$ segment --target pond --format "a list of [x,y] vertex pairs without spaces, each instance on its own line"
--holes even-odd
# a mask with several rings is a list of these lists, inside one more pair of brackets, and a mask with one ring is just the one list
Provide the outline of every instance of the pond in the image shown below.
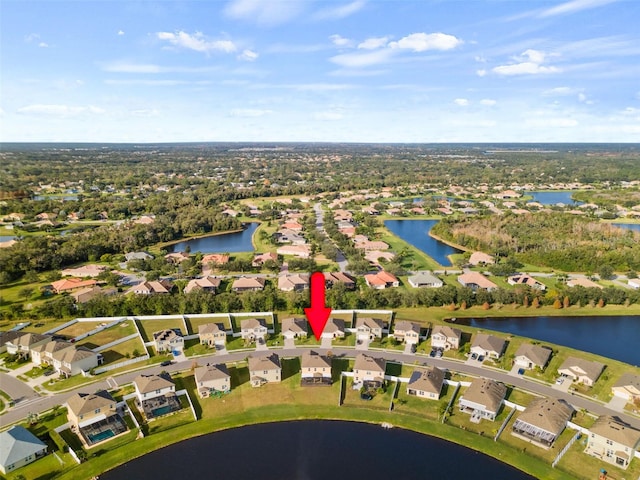
[[17,238],[14,236],[4,236],[0,235],[0,243],[5,242],[7,242],[11,240],[15,240]]
[[254,250],[252,239],[253,234],[259,225],[259,223],[248,223],[245,229],[240,232],[229,233],[217,235],[202,237],[179,242],[167,247],[173,251],[185,251],[188,244],[192,252],[213,253],[238,252],[248,252]]
[[429,231],[439,220],[387,220],[383,223],[391,232],[428,255],[442,266],[453,266],[448,256],[456,253],[460,253],[460,250],[454,248],[430,236]]
[[638,232],[640,232],[640,223],[611,223],[611,225],[617,227],[625,229],[632,230]]
[[533,197],[533,201],[537,202],[543,205],[555,205],[559,203],[567,205],[580,205],[585,202],[574,201],[571,197],[573,193],[572,191],[532,191],[530,192],[524,192],[524,195],[531,196]]
[[123,480],[149,478],[156,480],[174,480],[178,478],[214,478],[240,480],[323,480],[329,478],[335,480],[354,480],[362,478],[369,480],[386,480],[392,478],[404,480],[482,478],[507,478],[511,480],[523,480],[534,478],[490,457],[447,441],[399,429],[385,429],[376,425],[337,421],[297,421],[255,425],[210,434],[185,441],[151,453],[100,475],[100,480]]
[[528,337],[593,353],[634,365],[640,365],[640,357],[637,352],[640,344],[640,316],[595,316],[553,317],[506,317],[457,319],[456,323]]

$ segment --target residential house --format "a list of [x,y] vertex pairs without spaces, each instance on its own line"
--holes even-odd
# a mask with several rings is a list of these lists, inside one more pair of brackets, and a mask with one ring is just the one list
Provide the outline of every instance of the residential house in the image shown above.
[[73,376],[83,372],[87,372],[103,363],[103,356],[99,353],[94,352],[83,346],[80,346],[73,349],[65,349],[52,353],[53,360],[52,365],[57,372],[62,376],[67,377]]
[[421,271],[409,277],[408,281],[411,286],[415,288],[421,288],[425,287],[430,288],[439,288],[444,285],[443,281],[434,275],[429,271]]
[[193,291],[203,291],[213,293],[215,293],[221,284],[221,279],[211,276],[204,276],[206,277],[192,279],[188,282],[184,289],[184,293],[187,294]]
[[317,352],[309,350],[303,353],[301,360],[301,386],[314,385],[319,385],[330,386],[332,383],[332,366],[330,358]]
[[21,336],[25,333],[15,330],[10,330],[8,331],[0,331],[0,353],[3,353],[7,351],[7,343],[14,342]]
[[153,256],[146,252],[130,252],[125,254],[125,260],[128,262],[132,260],[148,260],[153,259]]
[[498,287],[497,285],[479,272],[468,272],[458,276],[457,279],[460,284],[466,287],[468,287],[475,291],[479,289],[484,289],[490,291],[497,289]]
[[353,369],[354,377],[354,384],[358,385],[362,384],[366,387],[380,388],[384,382],[384,376],[386,367],[386,363],[385,359],[372,357],[361,353],[356,356]]
[[217,323],[209,323],[198,326],[198,332],[200,344],[210,347],[218,347],[216,346],[224,347],[226,344],[226,339],[227,335],[223,324]]
[[265,284],[265,278],[247,277],[241,277],[233,281],[232,288],[233,292],[256,291],[263,291]]
[[83,304],[88,302],[93,299],[102,296],[111,296],[117,294],[118,290],[116,287],[107,287],[103,288],[97,285],[92,287],[88,287],[75,291],[70,294],[74,301],[79,304]]
[[369,317],[357,317],[355,326],[356,330],[358,339],[366,339],[372,340],[375,338],[382,338],[382,336],[384,325],[382,320]]
[[632,288],[633,289],[640,289],[640,279],[636,278],[637,279],[629,279],[628,282],[628,286]]
[[84,279],[78,278],[72,277],[74,278],[63,279],[53,282],[52,282],[51,286],[55,293],[59,294],[76,290],[88,287],[92,287],[96,285],[97,281],[93,279]]
[[353,290],[356,286],[356,282],[354,278],[343,272],[325,272],[324,275],[327,286],[331,287],[337,284],[341,284],[345,286],[349,290]]
[[276,243],[281,244],[290,244],[294,246],[298,246],[305,245],[307,242],[304,236],[295,231],[286,229],[281,229],[273,234],[273,237]]
[[268,383],[279,383],[281,380],[281,365],[279,356],[274,353],[267,356],[250,356],[248,360],[250,381],[252,387],[258,387]]
[[580,358],[568,357],[558,369],[558,373],[564,377],[568,377],[572,379],[572,382],[578,382],[591,387],[597,380],[604,369],[605,365],[598,362],[585,360]]
[[588,442],[585,452],[602,460],[621,468],[626,469],[640,447],[640,431],[616,418],[608,416],[600,416],[589,430]]
[[330,317],[327,322],[324,329],[322,334],[322,338],[332,338],[330,339],[339,338],[344,338],[345,334],[345,324],[344,320]]
[[67,401],[67,417],[72,426],[72,428],[87,447],[89,447],[127,431],[127,426],[118,411],[116,401],[106,390],[100,390],[93,394],[77,393],[71,396]]
[[460,411],[471,415],[471,421],[478,424],[482,418],[494,421],[502,405],[507,392],[507,387],[503,384],[487,378],[477,378],[472,381],[471,384],[460,398],[459,403]]
[[170,253],[169,253],[164,256],[165,260],[169,263],[175,264],[176,265],[181,263],[184,261],[189,260],[190,257],[189,253],[185,252],[172,252]]
[[179,328],[175,328],[173,329],[164,329],[153,333],[153,339],[155,348],[157,353],[168,352],[182,352],[184,348],[184,338]]
[[145,415],[148,420],[179,410],[181,406],[175,392],[175,385],[168,373],[164,372],[158,375],[140,375],[134,379],[134,384],[136,396],[136,403]]
[[474,337],[470,350],[471,354],[476,354],[479,356],[483,356],[496,359],[500,358],[504,352],[507,343],[504,339],[487,334],[481,333],[477,333]]
[[394,325],[393,336],[395,340],[409,344],[417,345],[419,342],[420,329],[420,325],[414,322],[399,320]]
[[167,280],[161,280],[159,281],[144,281],[130,288],[126,293],[132,293],[140,295],[165,294],[169,294],[173,288],[173,284]]
[[226,254],[208,254],[203,256],[201,262],[203,266],[214,267],[227,264],[230,260],[230,255]]
[[30,351],[30,358],[33,363],[40,366],[45,365],[53,365],[53,354],[60,351],[68,349],[75,349],[75,345],[71,342],[60,340],[52,340],[32,347]]
[[311,247],[308,245],[290,245],[288,246],[284,246],[277,248],[277,254],[282,255],[289,255],[301,258],[309,258],[311,255]]
[[435,400],[439,399],[444,384],[445,372],[434,366],[424,369],[417,369],[412,372],[410,379],[407,385],[407,394],[417,396],[421,398],[435,399]]
[[368,286],[375,289],[382,289],[394,287],[399,287],[399,282],[398,278],[394,275],[385,271],[381,271],[374,274],[369,274],[365,275],[365,281]]
[[586,288],[594,288],[603,289],[603,287],[595,282],[587,278],[574,278],[567,281],[566,284],[567,286],[572,287],[580,286]]
[[493,257],[489,255],[482,252],[477,251],[472,253],[469,259],[468,263],[474,266],[480,265],[484,265],[493,264],[495,261]]
[[197,390],[201,398],[204,398],[218,394],[218,392],[230,392],[230,375],[225,364],[214,365],[202,366],[195,368],[195,379]]
[[282,330],[281,332],[284,338],[290,339],[297,338],[306,338],[308,334],[307,327],[307,321],[303,318],[295,318],[292,317],[288,318],[284,318],[282,321]]
[[25,428],[19,425],[16,425],[3,432],[0,433],[0,471],[4,474],[10,473],[21,467],[33,462],[47,454],[47,445]]
[[86,277],[96,277],[102,273],[106,271],[106,266],[102,265],[90,264],[92,265],[86,265],[75,268],[70,268],[62,270],[61,273],[62,276],[67,276],[83,278]]
[[282,229],[289,230],[291,230],[295,232],[300,232],[303,230],[303,226],[300,223],[292,221],[291,222],[287,222],[282,225]]
[[543,291],[546,290],[546,286],[542,283],[529,275],[525,274],[516,274],[508,277],[507,282],[511,285],[525,285],[537,290]]
[[251,343],[259,341],[265,341],[268,331],[265,321],[261,319],[250,318],[241,320],[241,336],[245,341],[245,343]]
[[431,344],[432,348],[441,348],[445,350],[457,350],[459,349],[462,332],[458,329],[447,326],[438,325],[433,328],[431,336]]
[[302,291],[309,288],[309,274],[285,274],[278,277],[278,290],[289,292],[294,291]]
[[264,265],[264,263],[270,261],[277,262],[278,258],[277,254],[273,252],[266,252],[268,253],[256,254],[252,261],[252,267],[260,267]]
[[365,251],[373,251],[378,250],[382,251],[387,250],[391,247],[385,242],[381,241],[371,241],[367,239],[355,243],[355,248],[360,249]]
[[564,401],[554,398],[537,398],[530,402],[525,409],[518,417],[513,425],[512,430],[512,435],[522,438],[545,448],[549,448],[566,427],[567,423],[571,418],[574,412],[574,408]]
[[551,357],[553,351],[549,348],[527,343],[522,343],[515,354],[514,365],[526,369],[531,369],[537,367],[541,369],[545,368]]
[[624,373],[612,388],[613,395],[624,399],[628,402],[636,402],[640,401],[640,375],[636,375],[628,372],[629,373]]
[[18,337],[11,341],[6,342],[6,349],[9,354],[14,355],[18,355],[23,358],[30,358],[30,353],[31,349],[47,342],[51,340],[51,336],[35,333],[23,333]]

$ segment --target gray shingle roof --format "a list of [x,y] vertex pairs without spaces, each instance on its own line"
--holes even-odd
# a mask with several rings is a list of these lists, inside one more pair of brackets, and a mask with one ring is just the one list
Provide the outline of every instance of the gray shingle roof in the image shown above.
[[223,363],[218,365],[209,365],[195,368],[195,376],[196,382],[201,382],[221,379],[230,377],[227,367]]
[[46,444],[41,441],[34,435],[22,426],[13,426],[7,431],[0,433],[0,465],[6,466],[11,465],[30,456],[42,451],[47,448]]
[[507,390],[506,386],[491,379],[479,378],[472,381],[472,383],[464,393],[463,398],[468,401],[483,405],[489,410],[496,413],[505,397]]
[[547,363],[552,353],[551,349],[531,344],[523,343],[518,349],[515,354],[515,357],[524,356],[530,360],[536,365],[542,367]]
[[573,415],[574,409],[563,400],[548,398],[538,398],[529,403],[526,408],[518,418],[518,420],[553,434],[557,436],[562,432],[566,425]]
[[444,380],[444,371],[434,366],[423,370],[415,370],[411,375],[408,386],[414,389],[438,394],[441,392]]

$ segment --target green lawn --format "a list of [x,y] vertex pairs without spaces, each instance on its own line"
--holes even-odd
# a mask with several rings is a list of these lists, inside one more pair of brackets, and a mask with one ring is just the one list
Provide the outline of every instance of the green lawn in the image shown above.
[[226,314],[224,317],[211,317],[197,318],[185,315],[187,324],[189,328],[191,334],[198,334],[198,326],[210,323],[216,323],[223,324],[225,329],[231,329],[229,318]]
[[145,348],[139,338],[134,338],[118,344],[100,352],[104,357],[104,365],[121,362],[129,358],[133,358],[136,351],[139,355],[143,355],[145,352]]
[[75,337],[88,332],[98,327],[102,322],[77,322],[63,329],[56,332],[56,335],[62,335],[68,338],[75,338]]
[[152,341],[153,339],[153,333],[161,330],[168,329],[179,328],[184,333],[185,326],[181,319],[163,319],[161,320],[136,320],[140,332],[145,342]]
[[[105,345],[121,338],[137,333],[134,323],[131,321],[126,321],[107,329],[103,330],[80,341],[78,345],[84,345],[91,349],[101,345]],[[94,325],[89,330],[97,327],[98,323],[89,322],[85,322]]]

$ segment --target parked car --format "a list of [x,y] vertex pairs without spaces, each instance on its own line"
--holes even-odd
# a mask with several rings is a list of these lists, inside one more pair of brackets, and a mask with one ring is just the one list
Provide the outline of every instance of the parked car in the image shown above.
[[53,369],[48,369],[43,372],[44,377],[45,376],[49,376],[55,373],[55,370]]
[[167,366],[174,364],[173,363],[171,360],[166,360],[162,362],[161,361],[160,366],[164,367]]
[[564,377],[560,377],[556,380],[556,384],[561,385],[564,381]]
[[478,361],[481,362],[483,362],[485,358],[485,356],[483,355],[479,355],[478,357]]
[[474,352],[471,356],[472,361],[473,360],[476,360],[478,357],[479,356],[475,353]]

